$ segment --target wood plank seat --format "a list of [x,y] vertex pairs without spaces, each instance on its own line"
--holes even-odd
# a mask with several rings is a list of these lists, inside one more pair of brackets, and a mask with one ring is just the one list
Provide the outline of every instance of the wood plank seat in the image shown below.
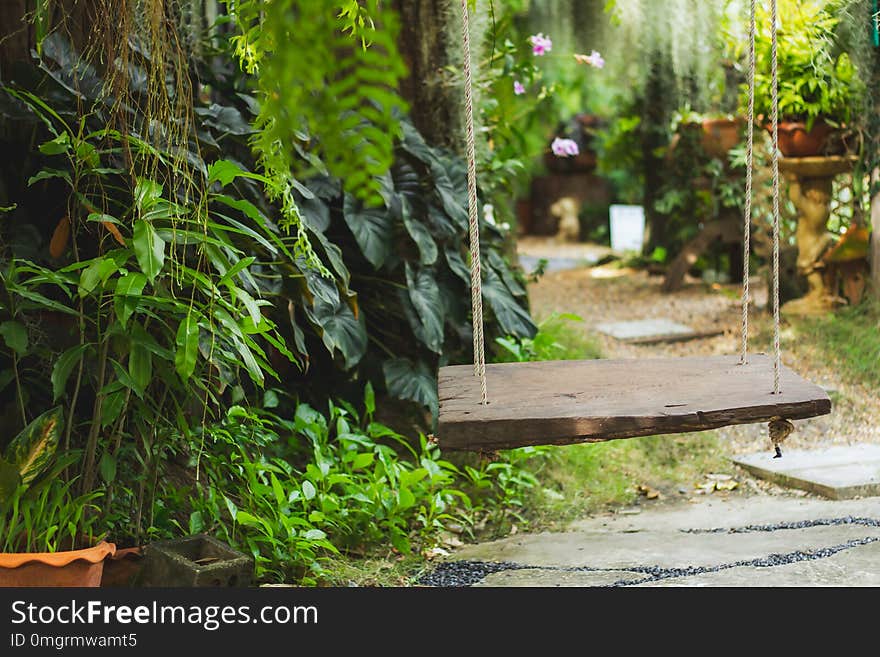
[[830,413],[831,402],[824,389],[802,378],[785,366],[781,367],[780,394],[773,395],[773,360],[764,354],[751,354],[749,365],[739,365],[739,356],[620,359],[489,364],[486,368],[490,404],[480,405],[479,381],[470,365],[440,367],[438,380],[439,416],[436,438],[443,449],[485,452],[522,446],[590,442],[649,435],[700,431],[735,424],[768,422],[774,415],[796,420]]

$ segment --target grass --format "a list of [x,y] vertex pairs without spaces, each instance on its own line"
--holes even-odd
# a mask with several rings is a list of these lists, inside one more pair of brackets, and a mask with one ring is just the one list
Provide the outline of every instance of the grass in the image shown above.
[[872,388],[880,389],[880,301],[870,300],[856,306],[849,306],[821,318],[804,319],[795,326],[800,340],[813,344],[822,353],[823,357],[833,363],[844,379],[849,382],[862,384]]

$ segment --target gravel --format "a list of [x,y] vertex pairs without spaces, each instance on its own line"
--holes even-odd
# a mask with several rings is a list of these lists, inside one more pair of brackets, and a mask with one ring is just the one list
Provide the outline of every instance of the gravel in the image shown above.
[[[619,587],[667,579],[699,575],[739,567],[774,567],[799,562],[828,558],[842,551],[878,541],[880,537],[868,536],[833,546],[804,550],[798,550],[780,554],[776,553],[761,557],[708,566],[694,566],[683,568],[668,568],[655,565],[627,566],[613,569],[584,566],[567,567],[557,566],[535,566],[510,562],[490,562],[471,560],[444,562],[419,580],[419,584],[427,586],[450,587],[465,587],[474,585],[490,574],[510,570],[539,570],[572,572],[625,570],[641,573],[646,576],[635,579],[622,579],[606,586]],[[880,527],[880,521],[870,518],[846,516],[837,518],[785,522],[763,525],[751,525],[735,528],[689,529],[680,530],[686,533],[731,533],[764,532],[832,525],[859,525]]]

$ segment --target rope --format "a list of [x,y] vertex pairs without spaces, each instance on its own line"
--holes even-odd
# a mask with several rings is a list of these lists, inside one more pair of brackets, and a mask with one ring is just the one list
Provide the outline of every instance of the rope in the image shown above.
[[756,0],[751,0],[750,9],[749,44],[749,78],[748,101],[748,125],[746,167],[746,188],[744,214],[743,239],[743,262],[742,315],[741,336],[742,340],[741,359],[742,364],[748,364],[748,312],[750,291],[749,286],[750,229],[752,209],[753,165],[755,84],[756,63],[755,49],[756,27]]
[[773,291],[774,349],[774,394],[780,394],[780,324],[779,301],[779,164],[778,137],[778,73],[777,50],[777,0],[771,0],[771,62],[772,114],[771,118],[773,131],[772,136],[772,161],[773,225]]
[[463,55],[464,60],[467,157],[468,163],[468,198],[471,266],[470,270],[473,328],[474,375],[480,378],[481,404],[487,404],[488,400],[485,365],[481,279],[481,264],[477,199],[475,142],[473,116],[472,81],[468,0],[461,0],[462,19]]

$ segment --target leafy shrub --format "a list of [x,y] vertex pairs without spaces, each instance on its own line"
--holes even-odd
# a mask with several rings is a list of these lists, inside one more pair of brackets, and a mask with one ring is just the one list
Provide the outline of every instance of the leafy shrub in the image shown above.
[[470,530],[476,522],[518,515],[516,510],[524,505],[527,490],[535,485],[535,478],[521,466],[536,450],[516,450],[503,461],[460,467],[440,458],[439,449],[422,435],[416,445],[373,419],[375,404],[371,386],[367,386],[362,414],[348,403],[329,403],[326,415],[305,404],[299,404],[291,420],[266,411],[249,411],[239,406],[231,407],[222,422],[205,428],[192,448],[204,448],[211,457],[202,461],[203,473],[199,483],[199,495],[192,497],[188,531],[209,531],[254,555],[260,580],[314,582],[322,576],[322,562],[336,552],[366,554],[391,544],[399,553],[410,553],[416,545],[431,545],[445,528],[453,523]]

